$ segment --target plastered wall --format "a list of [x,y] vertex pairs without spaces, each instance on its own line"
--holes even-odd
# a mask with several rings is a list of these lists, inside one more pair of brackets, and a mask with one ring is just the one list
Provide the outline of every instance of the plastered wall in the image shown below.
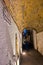
[[[19,65],[20,61],[19,59],[20,59],[20,53],[21,53],[21,45],[22,45],[22,39],[21,38],[22,38],[22,35],[18,29],[17,25],[16,25],[16,23],[13,21],[12,17],[10,17],[10,21],[11,21],[10,25],[7,22],[8,30],[9,30],[10,38],[11,39],[11,44],[13,49],[13,55],[14,55],[18,57],[18,59],[17,59],[17,65]],[[17,40],[16,40],[16,35],[17,35]],[[15,65],[16,65],[16,62],[15,62]],[[19,53],[17,54],[17,53]],[[16,51],[17,50],[17,51]],[[18,56],[19,56],[19,57]]]
[[39,52],[43,55],[43,32],[41,32],[37,34],[37,47]]
[[[16,53],[16,41],[15,36],[17,33],[17,37],[18,51],[19,55],[20,54],[20,50],[21,38],[20,40],[21,35],[20,37],[21,34],[18,29],[12,18],[9,13],[10,12],[6,12],[8,11],[5,7],[4,11],[3,8],[6,6],[4,6],[2,1],[0,1],[0,65],[16,65],[15,61],[16,59],[16,57],[14,61],[13,59],[13,55],[17,54]],[[18,65],[19,65],[19,57],[17,61]]]
[[[13,49],[13,55],[14,55],[19,58],[17,59],[17,65],[19,65],[20,60],[19,60],[20,59],[20,53],[22,52],[22,35],[19,30],[16,24],[6,8],[6,9],[4,10],[5,13],[3,14],[6,15],[7,17],[4,16],[4,18],[5,19],[4,22],[6,22],[10,37],[12,48]],[[17,40],[16,40],[16,36],[17,36]],[[15,65],[16,65],[16,62],[15,62]],[[6,20],[8,20],[6,21]],[[17,54],[17,53],[19,53]],[[18,57],[19,56],[19,57]]]
[[[16,33],[17,35],[17,42],[19,47],[20,43],[20,33],[17,27],[12,18],[11,19],[11,25],[8,24],[8,27],[11,40],[13,51],[15,56],[16,52]],[[18,52],[19,52],[19,51],[18,50]]]
[[0,1],[0,65],[11,65],[9,64],[13,65],[13,63],[11,62],[13,62],[12,58],[13,54],[11,43],[11,42],[8,29],[6,22],[4,21],[3,14],[3,5],[1,0]]
[[43,31],[38,33],[34,30],[33,31],[33,37],[34,49],[41,53],[43,56]]
[[37,34],[35,30],[33,30],[33,41],[34,49],[38,50],[37,49]]

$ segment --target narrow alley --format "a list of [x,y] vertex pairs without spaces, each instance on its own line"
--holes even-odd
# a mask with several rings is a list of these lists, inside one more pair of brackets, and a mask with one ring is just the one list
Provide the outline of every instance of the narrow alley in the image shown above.
[[0,65],[43,65],[43,0],[0,0]]

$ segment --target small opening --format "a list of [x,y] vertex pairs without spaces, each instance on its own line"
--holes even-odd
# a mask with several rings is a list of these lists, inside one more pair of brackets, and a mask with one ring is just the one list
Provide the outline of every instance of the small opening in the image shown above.
[[28,52],[29,49],[33,49],[34,48],[33,43],[33,31],[31,30],[24,29],[22,33],[22,50],[27,50]]

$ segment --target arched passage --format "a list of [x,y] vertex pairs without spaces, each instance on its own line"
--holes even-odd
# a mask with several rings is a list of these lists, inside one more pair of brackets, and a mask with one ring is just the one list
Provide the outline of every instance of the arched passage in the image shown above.
[[34,48],[34,44],[33,35],[33,29],[27,29],[25,28],[22,33],[22,50],[28,50]]

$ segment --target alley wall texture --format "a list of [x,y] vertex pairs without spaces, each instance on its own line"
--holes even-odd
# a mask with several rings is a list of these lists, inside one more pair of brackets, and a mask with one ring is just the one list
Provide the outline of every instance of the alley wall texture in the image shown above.
[[43,31],[43,0],[4,0],[7,7],[12,16],[18,27],[21,32],[24,28],[33,28],[37,30],[37,32]]
[[[0,65],[16,65],[16,61],[15,63],[16,59],[17,58],[13,58],[13,55],[16,55],[17,51],[16,53],[16,48],[17,48],[19,55],[20,53],[20,47],[21,41],[22,43],[20,36],[21,38],[21,34],[18,29],[15,23],[9,13],[5,6],[5,4],[4,6],[2,0],[0,0]],[[20,56],[17,61],[18,65],[19,65],[19,60]],[[17,42],[18,48],[16,46],[16,42]],[[17,35],[17,41],[16,39],[16,33]],[[14,61],[14,59],[15,59],[15,60]]]
[[7,25],[5,21],[4,22],[3,11],[3,5],[1,0],[0,1],[0,65],[13,65],[14,63],[12,57],[13,59],[13,49],[12,49],[10,37]]
[[34,49],[38,51],[39,53],[43,55],[43,31],[38,33],[34,30],[33,31],[33,37]]
[[37,34],[37,48],[39,52],[43,55],[43,32],[41,32]]
[[[21,45],[22,45],[22,40],[21,39],[22,37],[21,36],[23,35],[19,32],[17,25],[15,23],[11,17],[10,20],[11,20],[11,25],[8,24],[8,30],[9,30],[10,38],[11,39],[12,48],[13,48],[13,55],[15,55],[16,57],[18,57],[17,59],[17,65],[19,65],[20,62]],[[14,65],[16,65],[16,61]],[[18,56],[19,56],[19,57]]]

